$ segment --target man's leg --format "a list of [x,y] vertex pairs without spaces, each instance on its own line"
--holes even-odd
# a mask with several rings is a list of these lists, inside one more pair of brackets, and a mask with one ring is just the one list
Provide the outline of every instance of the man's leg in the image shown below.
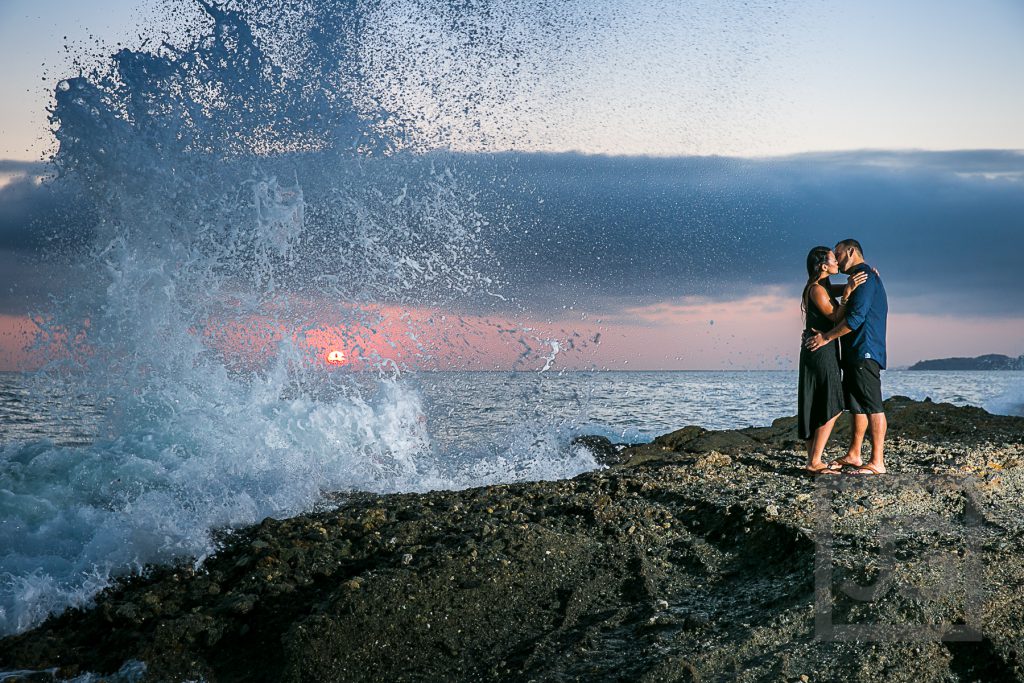
[[868,430],[869,422],[868,416],[862,413],[851,413],[852,422],[851,425],[851,441],[845,461],[856,466],[860,466],[862,462],[861,453],[864,437]]
[[882,398],[879,363],[871,359],[865,359],[844,373],[845,398],[848,406],[853,411],[853,419],[850,450],[847,456],[848,461],[856,458],[859,463],[864,436],[870,428],[872,447],[871,459],[865,468],[856,472],[863,474],[873,473],[878,474],[885,472],[883,456],[885,435],[887,427]]
[[887,419],[884,412],[873,413],[866,416],[866,421],[870,426],[870,438],[872,446],[872,452],[869,466],[873,469],[879,472],[885,472],[884,457],[884,442],[887,429]]

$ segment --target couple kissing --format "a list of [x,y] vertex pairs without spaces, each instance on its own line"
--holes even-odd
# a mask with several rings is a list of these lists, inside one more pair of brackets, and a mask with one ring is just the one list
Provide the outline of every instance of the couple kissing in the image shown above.
[[[839,474],[881,475],[885,473],[884,442],[887,425],[882,399],[880,371],[886,367],[886,324],[888,308],[886,293],[878,272],[865,262],[863,249],[856,239],[844,239],[832,249],[824,246],[814,247],[808,254],[806,263],[808,278],[801,299],[805,325],[799,361],[798,418],[799,437],[806,442],[808,458],[806,470],[814,474]],[[852,419],[850,443],[846,455],[827,463],[823,461],[824,449],[837,419],[845,409],[851,412]],[[871,457],[866,463],[862,461],[861,450],[865,436],[871,441]],[[849,276],[846,285],[832,284],[829,277],[841,272]]]

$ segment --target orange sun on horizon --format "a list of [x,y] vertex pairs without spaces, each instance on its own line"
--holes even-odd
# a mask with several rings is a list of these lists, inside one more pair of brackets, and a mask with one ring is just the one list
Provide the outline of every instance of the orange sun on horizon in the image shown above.
[[328,365],[339,366],[345,364],[348,360],[343,350],[338,349],[334,349],[326,354],[326,361]]

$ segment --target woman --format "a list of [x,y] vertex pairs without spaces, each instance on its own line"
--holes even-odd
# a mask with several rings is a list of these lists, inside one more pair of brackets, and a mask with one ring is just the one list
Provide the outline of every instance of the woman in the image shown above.
[[[805,440],[808,456],[807,471],[814,473],[836,473],[822,462],[822,454],[836,420],[844,409],[838,341],[835,340],[813,352],[801,347],[799,364],[798,423],[800,439]],[[808,279],[802,294],[801,307],[805,317],[804,335],[831,329],[845,316],[845,304],[851,294],[868,276],[863,272],[849,278],[838,303],[832,297],[828,276],[838,274],[838,265],[835,255],[829,247],[817,246],[809,252],[806,263]]]

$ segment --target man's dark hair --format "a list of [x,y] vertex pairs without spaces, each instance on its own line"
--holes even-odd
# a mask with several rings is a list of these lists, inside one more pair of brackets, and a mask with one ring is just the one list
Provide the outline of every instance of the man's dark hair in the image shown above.
[[850,238],[841,241],[837,243],[836,248],[848,248],[852,247],[863,257],[864,253],[862,248],[860,244],[857,240]]

